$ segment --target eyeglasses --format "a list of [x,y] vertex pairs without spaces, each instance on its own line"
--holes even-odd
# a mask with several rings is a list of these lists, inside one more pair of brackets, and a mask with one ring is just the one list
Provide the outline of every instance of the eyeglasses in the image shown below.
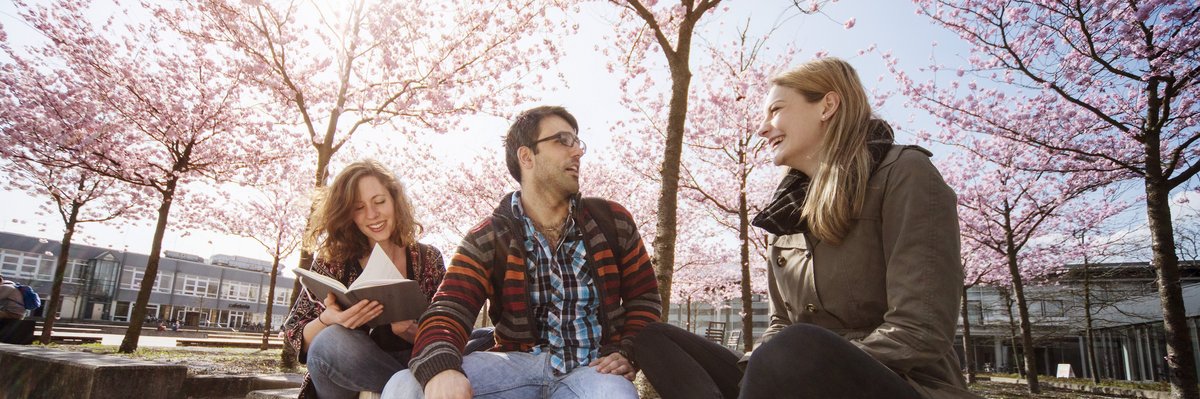
[[567,147],[574,147],[577,145],[583,152],[587,151],[586,143],[583,141],[574,133],[564,131],[535,141],[534,146],[542,142],[553,140]]

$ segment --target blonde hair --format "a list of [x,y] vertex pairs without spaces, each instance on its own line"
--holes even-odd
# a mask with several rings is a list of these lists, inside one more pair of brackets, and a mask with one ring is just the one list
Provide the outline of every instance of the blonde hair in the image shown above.
[[819,165],[807,190],[807,196],[801,215],[806,220],[812,234],[819,239],[837,245],[848,234],[853,225],[853,218],[861,212],[866,194],[871,165],[871,158],[866,144],[872,111],[859,77],[852,66],[839,58],[823,58],[808,62],[792,70],[782,73],[771,80],[772,84],[796,90],[810,102],[821,101],[828,93],[837,93],[841,100],[826,126],[819,155]]
[[416,242],[416,237],[423,231],[423,226],[415,220],[413,208],[403,186],[389,170],[375,160],[364,160],[348,165],[338,174],[331,185],[319,191],[314,202],[314,209],[310,221],[310,228],[305,238],[306,247],[321,240],[319,254],[322,260],[333,263],[362,258],[368,255],[372,247],[370,241],[355,224],[353,214],[355,205],[358,201],[358,182],[364,177],[376,177],[392,197],[394,209],[395,226],[388,240],[397,245],[403,247]]

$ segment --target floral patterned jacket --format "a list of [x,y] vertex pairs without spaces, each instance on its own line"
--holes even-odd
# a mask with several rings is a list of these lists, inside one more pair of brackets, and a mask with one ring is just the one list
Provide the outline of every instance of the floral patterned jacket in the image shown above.
[[[442,280],[445,273],[443,256],[439,250],[426,244],[417,243],[408,246],[406,254],[409,267],[409,278],[418,281],[424,294],[431,300]],[[285,344],[291,346],[297,354],[300,363],[306,363],[307,353],[301,350],[304,328],[324,310],[323,298],[314,298],[305,288],[298,297],[281,329],[285,339]],[[362,269],[357,260],[348,260],[338,263],[333,263],[315,258],[310,270],[336,279],[346,286],[350,284],[361,275]],[[389,328],[377,328],[373,332],[364,326],[359,329],[368,332],[382,350],[401,350],[410,345],[393,334]],[[310,376],[306,373],[299,398],[301,399],[317,397],[312,385]]]

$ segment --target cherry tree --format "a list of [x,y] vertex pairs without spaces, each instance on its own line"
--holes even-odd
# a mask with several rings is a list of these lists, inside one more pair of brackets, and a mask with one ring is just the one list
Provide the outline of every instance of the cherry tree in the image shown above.
[[976,373],[973,347],[971,333],[969,290],[974,287],[994,284],[1007,278],[1007,268],[1003,259],[993,251],[972,240],[964,240],[960,249],[962,262],[964,270],[964,280],[962,290],[961,314],[963,337],[963,350],[968,383],[974,383],[976,379]]
[[[248,167],[274,157],[270,149],[281,147],[266,125],[253,116],[253,108],[240,102],[244,93],[243,76],[227,68],[227,61],[210,53],[204,46],[184,44],[158,17],[136,23],[116,17],[145,11],[107,2],[56,1],[37,5],[16,2],[20,18],[48,40],[19,50],[7,45],[3,49],[12,60],[10,69],[18,74],[10,79],[21,85],[34,85],[41,76],[51,76],[64,92],[84,98],[103,123],[94,129],[51,132],[54,148],[72,153],[71,165],[132,185],[157,200],[155,232],[144,276],[120,352],[136,350],[162,250],[162,241],[175,203],[182,205],[181,226],[190,225],[199,213],[189,206],[188,186],[201,180],[222,181],[233,179]],[[16,130],[14,139],[24,140],[42,132]],[[115,16],[104,22],[99,11],[111,12]]]
[[671,84],[669,108],[665,130],[665,142],[659,175],[660,186],[656,216],[656,233],[652,244],[654,261],[663,308],[668,310],[670,305],[672,277],[676,261],[676,247],[678,197],[683,143],[692,75],[690,64],[693,36],[698,23],[706,14],[715,13],[721,0],[682,0],[676,4],[636,0],[610,0],[620,11],[620,20],[615,27],[613,46],[620,49],[623,58],[621,62],[629,76],[637,76],[647,72],[647,53],[653,49],[662,52],[670,74]]
[[[48,200],[43,206],[43,212],[56,214],[63,223],[63,234],[57,256],[50,298],[43,313],[51,316],[44,321],[40,338],[42,344],[49,343],[57,315],[62,305],[62,287],[74,235],[83,223],[101,223],[111,221],[135,208],[131,201],[137,196],[126,194],[132,188],[83,168],[70,166],[73,155],[56,147],[49,139],[62,132],[83,132],[101,125],[93,108],[84,100],[66,91],[50,77],[14,64],[3,64],[0,68],[4,73],[0,77],[0,124],[7,127],[0,131],[0,154],[6,162],[0,168],[7,177],[7,186]],[[6,54],[12,50],[5,41],[0,46]],[[37,78],[23,82],[16,78],[24,75]]]
[[[414,195],[413,199],[426,221],[427,234],[433,236],[442,243],[441,248],[444,254],[453,254],[462,238],[484,218],[493,213],[505,193],[517,190],[517,185],[504,166],[503,156],[494,152],[486,154],[477,154],[468,161],[460,162],[451,167],[445,167],[451,161],[445,160],[429,163],[443,166],[431,172],[423,183],[429,188],[420,191],[425,195]],[[590,169],[585,160],[581,168],[586,177]],[[583,183],[583,190],[588,189]]]
[[[685,200],[697,202],[715,222],[736,232],[738,236],[741,268],[740,288],[743,307],[741,311],[745,352],[753,348],[753,324],[751,270],[752,263],[756,268],[766,267],[763,256],[752,256],[751,249],[758,254],[765,253],[765,234],[761,229],[750,229],[751,218],[760,211],[763,202],[770,198],[779,171],[773,165],[763,140],[757,137],[762,111],[760,102],[769,90],[769,81],[772,75],[788,67],[795,54],[789,50],[768,61],[760,59],[769,35],[755,39],[747,36],[748,22],[736,39],[722,47],[708,47],[712,62],[701,67],[699,73],[704,83],[698,88],[689,117],[682,164],[681,184]],[[757,292],[765,291],[765,284],[759,284]]]
[[1052,2],[916,0],[920,12],[961,37],[971,48],[964,67],[935,65],[931,68],[956,74],[949,86],[930,81],[915,82],[905,74],[899,73],[904,92],[946,123],[970,125],[972,130],[1035,147],[1065,162],[1055,162],[1056,171],[1105,171],[1113,181],[1135,181],[1143,187],[1155,266],[1167,340],[1167,361],[1173,397],[1200,398],[1192,343],[1184,309],[1169,200],[1171,191],[1180,188],[1200,173],[1197,86],[1200,64],[1195,55],[1200,46],[1200,8],[1192,2],[1122,2],[1100,1]]
[[[277,162],[259,167],[248,196],[228,196],[226,201],[211,208],[212,214],[209,221],[216,230],[223,233],[251,239],[260,245],[272,260],[268,291],[266,297],[267,304],[261,349],[266,351],[272,328],[273,312],[277,280],[281,260],[289,256],[300,246],[303,238],[311,195],[309,186],[303,176],[308,176],[298,163]],[[285,369],[292,368],[295,356],[285,356],[282,360]],[[246,191],[246,187],[235,187],[225,191],[239,190]]]
[[[362,129],[390,129],[409,136],[429,131],[442,132],[457,128],[458,116],[487,112],[498,113],[526,100],[524,89],[541,83],[543,71],[560,55],[557,42],[533,39],[537,34],[555,35],[572,28],[553,13],[566,5],[558,1],[510,0],[487,2],[460,0],[434,2],[353,0],[345,2],[193,0],[178,10],[161,10],[174,16],[169,20],[202,22],[189,35],[199,42],[220,42],[245,55],[235,61],[257,87],[269,95],[277,122],[291,126],[307,138],[317,159],[312,184],[316,188],[325,187],[333,157]],[[311,261],[311,248],[302,248],[300,268],[308,268]]]
[[1007,269],[1020,321],[1022,345],[1025,355],[1026,378],[1030,391],[1036,393],[1040,390],[1037,378],[1037,360],[1034,354],[1030,320],[1024,287],[1028,281],[1042,278],[1061,264],[1050,246],[1062,222],[1062,215],[1080,211],[1087,207],[1070,202],[1093,189],[1097,183],[1091,175],[1081,174],[1064,175],[1041,171],[1028,171],[1032,165],[1044,162],[1044,155],[1024,148],[1018,143],[985,137],[973,137],[957,131],[946,131],[942,140],[953,140],[965,151],[951,159],[941,170],[947,173],[946,179],[958,194],[959,215],[962,235],[967,247],[977,246],[994,253],[977,257],[984,259],[1000,258]]
[[706,303],[716,310],[720,309],[725,306],[726,302],[736,297],[740,283],[740,273],[734,269],[714,264],[703,267],[687,267],[676,271],[676,280],[673,286],[674,294],[682,303],[678,305],[681,309],[684,320],[680,320],[686,330],[695,332],[697,327],[693,321],[692,303]]
[[1094,314],[1104,306],[1110,306],[1126,298],[1120,295],[1108,295],[1104,300],[1100,300],[1092,293],[1096,271],[1091,266],[1119,257],[1124,257],[1140,248],[1129,240],[1129,233],[1133,231],[1129,226],[1118,222],[1117,216],[1127,211],[1130,206],[1130,202],[1118,200],[1118,196],[1110,188],[1095,201],[1091,201],[1088,207],[1064,216],[1066,231],[1070,238],[1064,247],[1071,259],[1078,259],[1082,261],[1079,273],[1082,280],[1082,290],[1085,339],[1085,353],[1089,374],[1094,383],[1100,384],[1100,376],[1095,349],[1095,339],[1093,330]]

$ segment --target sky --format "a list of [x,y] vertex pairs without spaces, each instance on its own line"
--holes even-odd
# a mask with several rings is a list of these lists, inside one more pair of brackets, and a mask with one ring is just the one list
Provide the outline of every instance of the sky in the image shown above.
[[[878,53],[890,52],[899,60],[901,68],[918,77],[926,76],[916,70],[932,61],[953,65],[966,58],[966,46],[954,35],[917,14],[912,2],[897,0],[875,1],[838,1],[827,4],[819,15],[796,15],[792,0],[726,0],[726,9],[705,17],[697,31],[696,47],[731,40],[735,27],[749,23],[752,33],[764,33],[777,21],[785,21],[768,40],[769,53],[784,51],[789,45],[797,50],[795,65],[812,58],[820,51],[845,59],[855,66],[869,91],[886,92],[897,89]],[[619,105],[618,77],[607,72],[606,59],[594,51],[614,17],[611,5],[599,3],[584,6],[579,14],[562,16],[579,24],[579,32],[571,37],[551,39],[563,41],[564,57],[555,67],[565,80],[550,85],[546,91],[534,94],[537,100],[528,105],[548,104],[563,105],[577,116],[590,151],[582,162],[603,162],[612,135],[615,122],[629,114]],[[502,118],[491,116],[464,118],[462,129],[422,138],[435,152],[459,163],[480,152],[500,153],[500,138],[509,123]],[[36,214],[45,200],[20,192],[0,191],[0,230],[56,240],[62,236],[61,220]],[[266,260],[266,252],[254,241],[205,231],[167,231],[163,249],[210,257],[214,254],[232,254]],[[149,221],[109,225],[84,225],[76,242],[147,254],[153,230]],[[912,142],[916,131],[936,128],[928,115],[905,106],[899,95],[890,98],[876,113],[898,127],[898,142]],[[0,0],[0,23],[14,41],[37,40],[18,20],[11,1]],[[356,146],[369,156],[372,146],[385,147],[393,142],[386,130],[356,133]],[[954,149],[933,145],[935,162]],[[297,263],[295,255],[284,263],[292,267]],[[862,55],[859,51],[873,47],[877,50]],[[845,28],[852,18],[853,28]]]

